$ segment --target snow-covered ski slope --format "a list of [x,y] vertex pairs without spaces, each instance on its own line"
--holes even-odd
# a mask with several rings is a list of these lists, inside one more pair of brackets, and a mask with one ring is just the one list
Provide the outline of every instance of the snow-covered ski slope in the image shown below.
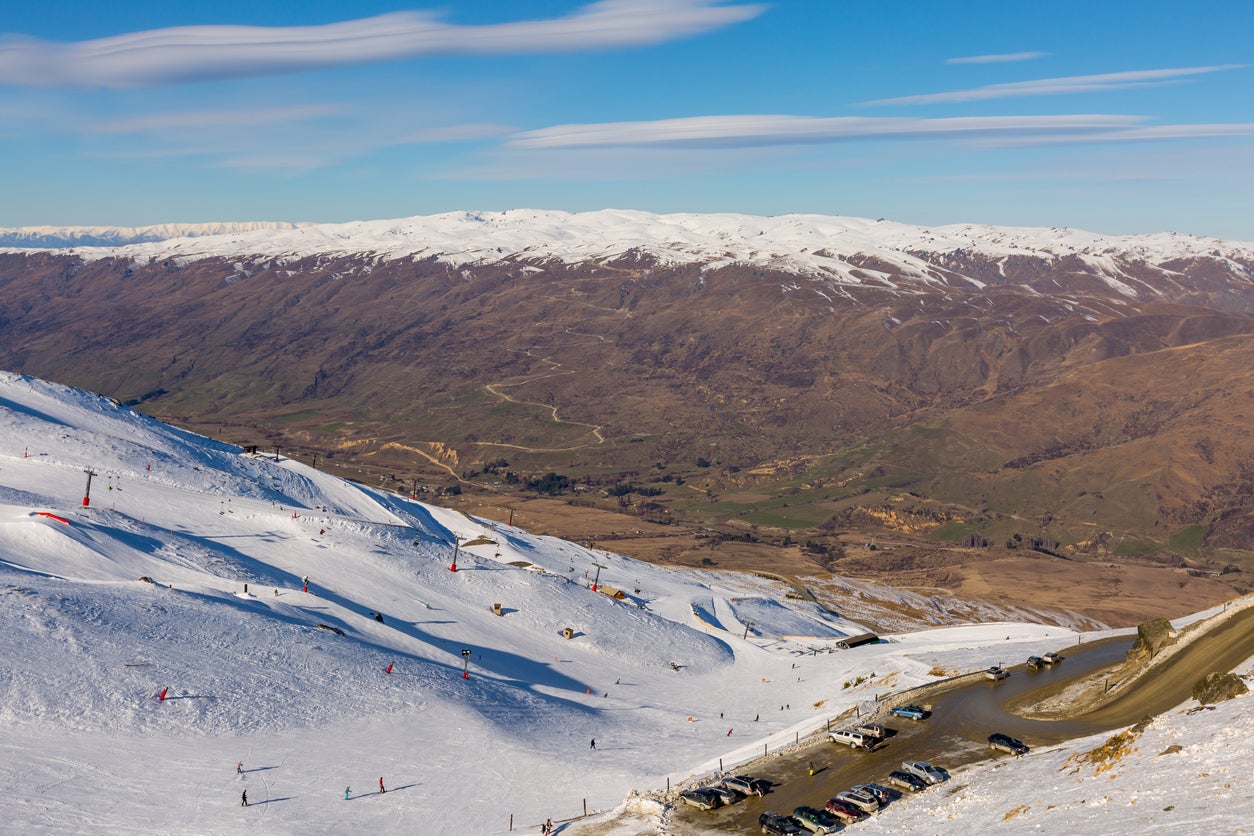
[[[634,789],[653,789],[787,743],[874,692],[926,682],[933,663],[981,668],[1012,652],[1065,643],[1075,634],[1057,627],[1000,624],[932,630],[853,651],[812,654],[865,627],[786,596],[786,588],[765,578],[667,569],[453,512],[332,477],[291,460],[244,455],[236,448],[169,427],[97,396],[14,374],[0,373],[0,808],[5,828],[21,832],[154,833],[501,833],[576,814],[614,808]],[[619,601],[588,589],[599,562],[602,582],[628,593]],[[90,506],[82,507],[88,469],[92,471]],[[390,791],[375,794],[381,775]]]

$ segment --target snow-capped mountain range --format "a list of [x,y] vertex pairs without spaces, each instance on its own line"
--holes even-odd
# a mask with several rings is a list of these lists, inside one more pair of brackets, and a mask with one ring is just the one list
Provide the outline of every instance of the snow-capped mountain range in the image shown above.
[[293,229],[303,225],[283,222],[218,222],[214,223],[186,224],[172,223],[135,227],[95,226],[31,226],[11,228],[0,228],[0,247],[9,247],[38,249],[47,248],[54,249],[74,247],[113,247],[183,238],[239,234],[251,232]]
[[[889,221],[824,215],[658,214],[620,209],[578,213],[524,209],[499,212],[458,212],[401,219],[328,224],[232,224],[172,225],[132,229],[88,227],[0,229],[0,248],[63,248],[83,259],[121,257],[144,261],[171,258],[187,261],[215,258],[234,259],[361,255],[383,260],[431,258],[454,265],[487,265],[505,262],[573,264],[612,261],[630,255],[645,255],[664,265],[697,264],[713,267],[742,264],[863,284],[894,273],[927,282],[937,278],[937,256],[962,260],[976,258],[1001,264],[1020,256],[1053,261],[1075,257],[1128,294],[1125,264],[1165,265],[1199,258],[1214,259],[1247,276],[1254,261],[1254,244],[1169,233],[1109,236],[1068,228],[1021,228],[966,224],[926,227]],[[880,263],[867,264],[868,255]]]

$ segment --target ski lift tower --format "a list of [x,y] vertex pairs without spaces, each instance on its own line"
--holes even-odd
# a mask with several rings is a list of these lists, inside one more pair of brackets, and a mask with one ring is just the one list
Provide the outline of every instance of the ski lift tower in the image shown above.
[[88,507],[90,500],[90,488],[92,478],[98,474],[90,467],[83,471],[87,476],[87,480],[84,498],[83,497],[82,504],[83,507]]

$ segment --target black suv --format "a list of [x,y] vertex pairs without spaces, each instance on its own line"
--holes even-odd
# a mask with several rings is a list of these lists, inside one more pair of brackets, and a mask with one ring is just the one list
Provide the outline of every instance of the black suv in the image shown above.
[[994,733],[987,738],[990,749],[999,749],[1018,756],[1026,754],[1030,751],[1029,747],[1018,740],[1005,734],[999,733]]
[[759,818],[759,823],[762,833],[777,836],[794,836],[801,833],[800,827],[792,821],[791,817],[772,812],[763,812]]

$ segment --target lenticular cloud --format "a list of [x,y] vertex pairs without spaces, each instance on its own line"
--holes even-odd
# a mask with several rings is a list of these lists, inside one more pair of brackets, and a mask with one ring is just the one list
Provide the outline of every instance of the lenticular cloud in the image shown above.
[[0,43],[0,84],[49,87],[138,87],[299,71],[439,54],[511,54],[623,48],[664,42],[747,20],[762,13],[758,5],[710,6],[708,0],[606,0],[586,6],[563,18],[474,26],[449,25],[429,13],[401,12],[324,25],[285,27],[226,26],[195,26],[150,30],[67,44],[11,37]]

